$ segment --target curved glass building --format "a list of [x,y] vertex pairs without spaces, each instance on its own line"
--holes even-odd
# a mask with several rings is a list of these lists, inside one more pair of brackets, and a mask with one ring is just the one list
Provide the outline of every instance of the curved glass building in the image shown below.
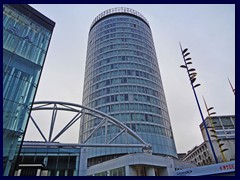
[[[151,31],[148,21],[138,12],[132,9],[120,7],[107,10],[102,13],[95,18],[90,28],[88,42],[85,72],[83,99],[83,105],[106,113],[114,117],[124,123],[144,139],[144,140],[152,145],[153,154],[164,155],[175,157],[177,156],[174,140],[162,83]],[[90,158],[111,155],[118,155],[140,151],[139,149],[129,148],[91,148],[89,154]],[[97,118],[87,118],[82,119],[81,125],[80,142],[84,142],[91,129],[99,123]],[[101,130],[94,136],[88,140],[88,142],[101,143],[106,136],[110,138],[118,133],[116,128],[109,128],[107,135],[101,133]],[[119,136],[116,143],[124,142],[124,137]]]

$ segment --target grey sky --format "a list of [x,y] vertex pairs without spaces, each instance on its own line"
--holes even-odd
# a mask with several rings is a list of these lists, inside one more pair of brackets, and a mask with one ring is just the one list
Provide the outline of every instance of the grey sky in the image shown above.
[[[193,66],[196,70],[198,74],[196,81],[202,85],[196,89],[205,118],[207,115],[202,98],[203,95],[207,102],[208,106],[213,106],[218,115],[228,115],[235,114],[235,98],[228,83],[228,77],[235,88],[235,5],[229,5],[225,4],[221,5],[213,4],[202,5],[170,4],[105,4],[92,5],[80,4],[64,4],[60,5],[54,4],[34,4],[33,7],[51,19],[56,23],[37,93],[35,101],[49,100],[70,102],[80,104],[82,103],[82,95],[87,44],[88,34],[89,28],[94,18],[104,10],[115,7],[128,7],[134,9],[142,14],[149,22],[152,32],[159,64],[174,136],[178,152],[185,152],[202,143],[203,141],[199,127],[201,119],[187,75],[186,70],[179,67],[183,62],[179,46],[179,41],[184,48],[189,48],[193,62]],[[76,127],[68,137],[77,136],[78,132]],[[30,130],[26,137],[30,139],[32,133]]]

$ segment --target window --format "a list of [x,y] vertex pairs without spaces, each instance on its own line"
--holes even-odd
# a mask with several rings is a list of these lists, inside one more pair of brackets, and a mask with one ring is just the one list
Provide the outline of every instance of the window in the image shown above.
[[139,167],[135,167],[136,175],[139,176],[146,176],[146,168],[143,166],[137,166]]
[[232,122],[230,118],[221,118],[221,119],[223,126],[233,126]]
[[124,100],[127,101],[128,101],[128,94],[125,94],[124,96]]
[[111,95],[111,102],[114,102],[115,100],[114,95]]
[[19,176],[36,176],[37,172],[37,168],[35,167],[29,167],[21,169],[21,175]]
[[145,120],[148,121],[148,116],[149,115],[145,114]]

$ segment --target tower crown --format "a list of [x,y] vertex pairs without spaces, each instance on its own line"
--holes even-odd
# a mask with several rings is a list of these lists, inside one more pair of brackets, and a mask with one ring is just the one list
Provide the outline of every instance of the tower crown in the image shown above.
[[96,23],[105,17],[108,16],[115,14],[129,14],[139,18],[142,20],[149,26],[149,24],[146,18],[140,13],[133,9],[124,7],[115,7],[117,8],[112,8],[104,11],[97,16],[93,21],[91,25],[90,30],[91,32],[91,30]]

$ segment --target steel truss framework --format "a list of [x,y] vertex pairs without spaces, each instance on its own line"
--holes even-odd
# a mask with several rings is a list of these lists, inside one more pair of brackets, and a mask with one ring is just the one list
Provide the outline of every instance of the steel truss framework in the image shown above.
[[[104,113],[91,108],[87,107],[77,104],[65,102],[49,101],[39,101],[34,103],[31,110],[30,119],[31,120],[43,139],[46,146],[52,146],[52,147],[56,146],[64,148],[71,147],[79,148],[82,147],[137,147],[142,148],[144,152],[151,152],[151,145],[145,142],[141,137],[128,127],[124,124],[118,120]],[[89,115],[100,119],[99,123],[92,129],[90,133],[87,137],[84,142],[75,144],[71,143],[56,143],[55,141],[62,135],[75,123],[82,118],[83,121],[85,115]],[[39,126],[36,120],[33,116],[33,111],[45,111],[47,110],[53,111],[52,112],[51,120],[49,121],[50,125],[49,135],[48,138],[44,135],[47,132],[43,132]],[[59,111],[71,112],[75,112],[77,114],[69,120],[69,121],[53,138],[53,133],[54,127],[57,122],[57,115]],[[99,128],[103,128],[105,131],[105,139],[104,143],[95,144],[87,143],[87,140],[91,138],[95,132],[96,133]],[[137,143],[132,144],[126,143],[117,144],[113,142],[123,133],[130,136],[135,139]],[[110,125],[115,126],[119,128],[119,132],[115,136],[109,140],[107,138],[108,126]],[[44,143],[30,142],[32,143],[24,142],[24,146],[42,146]]]

